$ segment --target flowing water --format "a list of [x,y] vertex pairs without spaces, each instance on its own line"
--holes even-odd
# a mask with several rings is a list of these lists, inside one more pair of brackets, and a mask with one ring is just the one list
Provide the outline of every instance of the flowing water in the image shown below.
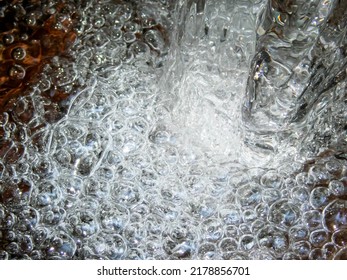
[[[7,101],[0,117],[1,132],[0,163],[0,254],[2,259],[347,259],[347,221],[346,54],[347,6],[341,1],[328,0],[294,1],[202,0],[82,1],[42,1],[38,4],[0,4],[2,18],[16,11],[19,24],[36,26],[46,14],[49,21],[54,14],[54,29],[69,35],[71,24],[77,37],[67,53],[49,55],[36,81],[28,84],[13,101]],[[11,87],[8,81],[23,79],[26,53],[31,50],[23,47],[12,51],[16,66],[8,73],[14,77],[0,79],[2,87]],[[5,55],[10,33],[2,31],[2,70],[6,66]],[[43,55],[47,43],[42,41]]]

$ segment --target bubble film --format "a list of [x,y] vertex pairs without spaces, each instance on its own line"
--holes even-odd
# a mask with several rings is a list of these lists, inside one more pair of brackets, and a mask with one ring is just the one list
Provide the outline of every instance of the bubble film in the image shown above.
[[344,1],[332,0],[293,1],[261,0],[256,1],[238,0],[153,0],[4,1],[0,9],[0,259],[132,259],[226,259],[347,259],[347,237],[346,49],[347,7]]

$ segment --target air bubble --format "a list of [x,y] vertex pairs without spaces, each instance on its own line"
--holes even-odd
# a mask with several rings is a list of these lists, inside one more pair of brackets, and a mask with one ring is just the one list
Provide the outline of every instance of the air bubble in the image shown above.
[[8,260],[9,259],[9,255],[8,252],[4,251],[5,250],[0,250],[0,260]]
[[254,248],[254,247],[256,243],[255,238],[251,235],[245,235],[241,237],[240,238],[240,248],[244,250],[248,251]]
[[100,16],[98,18],[97,16],[94,20],[94,27],[96,28],[100,28],[104,26],[105,22],[105,18]]
[[333,259],[333,258],[337,251],[337,248],[335,244],[333,243],[327,243],[323,246],[322,250],[323,249],[325,257],[328,260]]
[[130,32],[127,32],[123,34],[123,38],[124,42],[126,42],[128,44],[132,43],[136,41],[136,35],[134,33]]
[[[123,35],[123,33],[121,29],[112,29],[111,32],[110,36],[112,40],[116,40],[115,41],[122,39]],[[128,40],[124,39],[125,42],[128,42],[126,41]]]
[[270,204],[280,199],[281,198],[281,194],[280,194],[279,190],[273,189],[264,189],[262,193],[262,199],[265,203]]
[[309,255],[309,259],[312,260],[326,260],[326,256],[325,255],[324,250],[323,250],[319,248],[316,248],[312,250]]
[[25,78],[26,73],[25,69],[20,65],[15,64],[15,65],[12,66],[9,71],[9,76],[13,79],[17,80],[21,80]]
[[246,185],[241,187],[240,187],[237,192],[237,200],[241,206],[250,206],[255,205],[259,203],[262,197],[261,194],[261,189],[259,186],[255,185]]
[[302,217],[302,220],[304,224],[307,228],[314,229],[320,227],[322,224],[322,213],[317,210],[313,210],[311,211],[305,212]]
[[242,216],[238,209],[235,209],[231,208],[229,209],[224,209],[220,210],[220,217],[225,225],[236,225],[240,224],[242,220]]
[[5,34],[2,39],[5,45],[9,45],[13,43],[15,39],[13,35],[11,34]]
[[67,260],[72,258],[76,252],[77,246],[75,242],[71,236],[64,232],[58,232],[57,234],[50,238],[45,246],[46,249],[45,249],[48,259],[54,259]]
[[59,206],[49,205],[45,207],[44,207],[40,210],[42,221],[47,225],[51,225],[53,226],[62,223],[66,215],[66,211],[62,208]]
[[317,209],[319,208],[323,208],[325,206],[329,203],[330,197],[329,189],[325,187],[316,187],[311,191],[310,198],[310,202],[313,207]]
[[125,23],[123,27],[124,31],[127,32],[135,33],[139,31],[140,29],[139,25],[137,23],[130,21],[129,21]]
[[165,45],[165,43],[160,32],[156,30],[148,30],[145,34],[144,38],[150,47],[157,51],[163,52]]
[[313,182],[317,184],[321,184],[325,183],[330,179],[330,175],[324,167],[319,165],[316,165],[311,167],[308,173],[309,177],[313,180]]
[[121,260],[126,253],[127,251],[127,246],[124,239],[121,235],[114,233],[108,233],[106,234],[100,234],[93,239],[89,240],[88,244],[90,249],[91,249],[93,254],[106,257],[110,260]]
[[339,251],[337,253],[334,257],[334,260],[347,260],[347,248],[345,248],[347,247],[343,248]]
[[23,235],[20,239],[19,241],[19,245],[22,253],[24,254],[26,253],[30,253],[33,249],[34,245],[33,244],[32,237],[27,235]]
[[292,227],[289,231],[289,237],[293,242],[307,239],[309,232],[307,228],[300,226],[294,226],[296,227]]
[[218,259],[217,253],[217,249],[214,243],[205,242],[201,244],[198,249],[198,258],[202,260],[209,260]]
[[305,241],[300,241],[293,244],[292,247],[293,252],[300,256],[300,257],[304,259],[308,258],[309,255],[311,250],[311,246],[309,242]]
[[291,194],[292,198],[302,203],[303,202],[305,202],[309,200],[310,195],[307,189],[302,187],[294,187],[291,192]]
[[9,243],[9,244],[5,246],[5,249],[9,254],[16,255],[20,253],[20,249],[18,244],[16,242],[13,242]]
[[124,207],[120,205],[116,205],[108,203],[105,203],[105,204],[101,206],[100,215],[99,219],[102,227],[106,230],[119,233],[123,231],[129,221],[129,210],[128,210]]
[[343,247],[347,246],[347,229],[343,229],[345,230],[339,230],[333,233],[332,238],[333,243],[341,247]]
[[344,182],[335,180],[331,180],[329,184],[329,191],[335,196],[339,197],[343,197],[347,196],[347,186],[345,186]]
[[337,231],[338,230],[347,228],[347,202],[343,200],[335,200],[325,207],[323,213],[323,224],[325,228],[331,232]]
[[332,159],[333,160],[329,160],[325,165],[326,168],[330,174],[337,175],[341,173],[343,168],[342,164],[339,161]]
[[278,254],[282,254],[287,250],[289,245],[287,233],[277,227],[271,226],[266,226],[258,232],[256,238],[257,238],[257,242],[260,248],[269,249],[273,250],[274,253]]
[[272,188],[280,188],[280,187],[282,184],[282,180],[278,174],[274,171],[268,171],[267,173],[262,176],[260,181],[262,185],[262,186]]
[[21,47],[16,47],[18,48],[13,49],[12,54],[13,59],[18,61],[19,60],[23,60],[25,58],[26,54],[26,53],[25,49]]
[[301,257],[300,256],[296,254],[291,252],[288,252],[284,254],[282,258],[284,260],[301,260]]
[[286,200],[282,200],[282,201],[277,202],[272,205],[269,210],[268,220],[278,225],[281,224],[289,227],[295,224],[297,220],[299,217],[300,212],[298,207],[291,203]]
[[310,243],[315,247],[321,247],[327,242],[329,237],[328,233],[324,230],[316,230],[312,232],[311,231],[310,238]]
[[148,59],[149,57],[150,50],[148,45],[142,42],[138,42],[140,41],[136,42],[130,46],[130,51],[131,49],[135,56],[135,57],[139,58],[140,57],[143,59]]

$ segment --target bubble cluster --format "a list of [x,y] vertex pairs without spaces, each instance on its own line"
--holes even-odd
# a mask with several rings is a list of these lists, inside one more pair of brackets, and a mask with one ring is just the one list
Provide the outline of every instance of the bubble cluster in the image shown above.
[[[271,5],[266,1],[179,1],[110,1],[77,1],[81,8],[77,11],[72,3],[55,4],[50,1],[41,1],[41,13],[35,4],[23,7],[12,4],[5,10],[11,15],[15,12],[20,22],[30,30],[49,23],[52,37],[71,34],[72,24],[76,38],[67,55],[55,55],[42,67],[39,80],[32,83],[0,116],[0,259],[7,259],[226,259],[346,259],[347,204],[347,158],[342,148],[321,146],[320,152],[311,157],[307,147],[309,139],[289,134],[311,133],[306,123],[291,126],[291,131],[269,129],[272,123],[262,127],[263,116],[280,118],[277,105],[290,101],[279,95],[271,95],[284,85],[283,78],[294,88],[293,80],[288,80],[289,70],[276,60],[274,50],[258,54],[259,36],[267,36],[270,31],[287,36],[287,7],[278,1],[270,1],[274,6],[270,13],[278,13],[275,21],[268,22],[260,15]],[[32,53],[31,45],[20,41],[18,33],[2,32],[4,51],[14,63],[10,74],[20,80],[29,76],[25,62]],[[253,113],[260,118],[254,121],[242,113],[245,97]],[[254,100],[249,99],[250,77],[258,95]],[[294,70],[293,77],[304,79],[305,70]],[[321,5],[310,7],[323,17]],[[326,119],[340,117],[340,113],[326,115]],[[276,74],[282,78],[275,82],[269,77]],[[312,118],[320,106],[312,108]],[[53,45],[41,47],[54,51]],[[285,43],[272,34],[275,41]],[[300,16],[293,11],[295,19]]]

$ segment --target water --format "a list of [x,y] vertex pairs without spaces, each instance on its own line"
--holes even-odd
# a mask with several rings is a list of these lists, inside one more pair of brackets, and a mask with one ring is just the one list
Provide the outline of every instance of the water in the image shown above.
[[[77,37],[67,55],[53,56],[42,70],[41,79],[35,82],[1,115],[0,208],[0,255],[6,259],[336,259],[344,259],[346,252],[346,167],[345,38],[345,6],[337,1],[297,1],[296,5],[274,1],[211,1],[207,0],[167,1],[82,1],[77,12],[72,2],[62,9],[49,2],[43,4],[48,18],[58,9],[61,15],[55,23],[58,30],[68,26],[66,22],[73,22]],[[27,55],[24,47],[11,53],[20,68]],[[31,12],[26,22],[33,26],[43,18]],[[13,44],[7,33],[2,39],[5,44]]]

